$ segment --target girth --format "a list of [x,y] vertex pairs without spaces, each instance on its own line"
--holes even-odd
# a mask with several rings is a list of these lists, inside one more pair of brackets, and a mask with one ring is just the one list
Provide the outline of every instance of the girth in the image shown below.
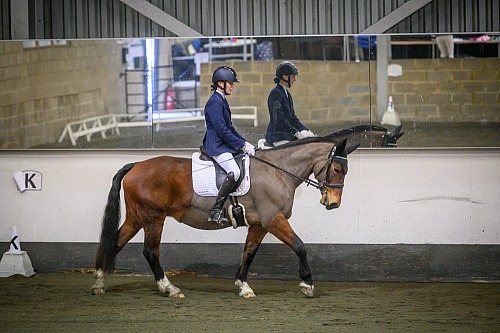
[[[204,146],[200,146],[200,159],[205,161],[209,161],[213,162],[215,168],[216,178],[216,186],[219,190],[227,175],[227,172],[217,162],[214,158],[209,156],[205,150]],[[240,176],[233,188],[233,190],[238,189],[245,176],[245,160],[246,154],[233,154],[234,159],[238,166],[240,170]]]

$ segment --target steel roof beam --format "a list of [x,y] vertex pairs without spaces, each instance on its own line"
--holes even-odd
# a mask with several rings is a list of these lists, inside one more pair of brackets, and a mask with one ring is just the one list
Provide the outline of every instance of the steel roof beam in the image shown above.
[[148,2],[145,0],[119,0],[133,9],[170,31],[180,37],[203,37],[202,34],[176,19],[176,18],[168,14],[161,9]]
[[363,34],[380,34],[384,33],[420,9],[428,4],[434,0],[410,0],[378,21],[360,33]]

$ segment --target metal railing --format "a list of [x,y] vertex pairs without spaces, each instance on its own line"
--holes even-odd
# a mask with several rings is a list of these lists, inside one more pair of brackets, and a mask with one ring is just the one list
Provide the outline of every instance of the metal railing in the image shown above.
[[[93,134],[100,134],[103,139],[106,139],[108,134],[116,134],[120,135],[120,128],[138,127],[145,126],[156,126],[154,131],[158,132],[161,128],[161,124],[170,123],[196,121],[204,121],[204,117],[203,108],[192,108],[188,109],[179,109],[171,111],[157,111],[150,117],[146,114],[138,114],[134,115],[126,114],[112,114],[94,117],[68,123],[65,127],[57,142],[62,143],[67,135],[73,146],[76,146],[78,138],[86,137],[87,142],[90,142]],[[258,126],[257,106],[236,106],[231,108],[232,112],[232,119],[237,120],[252,120],[254,128]],[[187,116],[174,116],[178,113],[192,113]],[[143,118],[146,120],[137,120],[137,118]],[[243,111],[242,113],[233,111]]]

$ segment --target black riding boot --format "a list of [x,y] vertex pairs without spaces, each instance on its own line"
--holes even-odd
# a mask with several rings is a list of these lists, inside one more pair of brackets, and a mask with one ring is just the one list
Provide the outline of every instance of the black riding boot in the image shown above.
[[234,178],[234,172],[229,172],[226,178],[222,184],[219,190],[218,196],[214,205],[210,212],[210,217],[209,215],[208,221],[219,223],[227,222],[227,218],[222,215],[222,210],[225,202],[232,191],[234,186],[236,182]]

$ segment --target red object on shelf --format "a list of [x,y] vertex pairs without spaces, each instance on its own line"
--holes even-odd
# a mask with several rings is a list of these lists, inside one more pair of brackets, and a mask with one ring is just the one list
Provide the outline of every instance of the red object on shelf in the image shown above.
[[167,91],[166,89],[165,98],[165,110],[171,110],[175,108],[175,102],[174,104],[175,94],[174,92],[170,87]]

